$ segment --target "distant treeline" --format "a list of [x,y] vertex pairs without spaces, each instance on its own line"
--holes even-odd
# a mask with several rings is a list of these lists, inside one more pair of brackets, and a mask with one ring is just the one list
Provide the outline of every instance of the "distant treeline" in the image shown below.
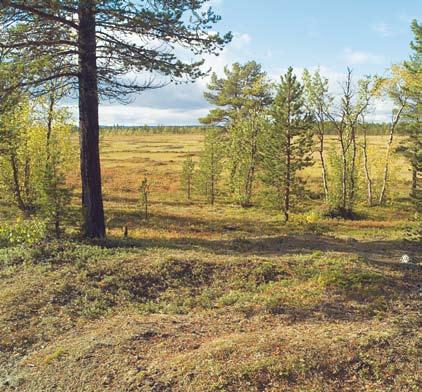
[[[127,135],[138,134],[193,134],[204,133],[214,127],[202,125],[191,125],[169,126],[160,125],[156,126],[142,125],[144,126],[131,126],[116,125],[112,126],[101,126],[101,133],[111,133]],[[387,135],[389,131],[389,124],[385,123],[369,123],[364,125],[367,129],[367,134],[375,136],[380,135]],[[335,126],[330,122],[326,122],[326,135],[336,135]],[[404,130],[404,124],[396,130],[398,134],[402,134]]]
[[212,127],[199,125],[197,126],[192,126],[188,125],[184,126],[163,126],[165,125],[151,126],[146,125],[140,126],[129,126],[116,125],[112,126],[101,126],[101,132],[129,135],[134,134],[196,134],[205,132]]

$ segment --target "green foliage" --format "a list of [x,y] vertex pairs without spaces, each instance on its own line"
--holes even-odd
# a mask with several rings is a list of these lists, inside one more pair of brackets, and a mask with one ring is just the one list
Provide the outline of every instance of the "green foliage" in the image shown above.
[[187,200],[191,200],[193,183],[195,167],[195,164],[193,160],[191,155],[190,155],[188,156],[187,156],[183,163],[181,177],[181,185],[184,192]]
[[305,104],[307,108],[311,113],[314,120],[313,125],[313,132],[316,136],[318,140],[318,150],[322,171],[322,185],[324,190],[325,200],[327,203],[329,196],[329,191],[327,173],[327,169],[325,159],[325,139],[327,132],[327,121],[328,117],[326,113],[331,109],[333,98],[329,93],[328,79],[321,76],[319,69],[312,74],[306,69],[305,70],[302,77],[304,86]]
[[[334,189],[330,189],[330,193],[327,199],[333,211],[332,215],[339,215],[346,218],[353,216],[353,211],[358,195],[358,185],[357,181],[358,171],[358,133],[360,128],[360,124],[363,122],[372,98],[372,87],[373,81],[370,77],[366,77],[355,84],[352,77],[352,70],[348,68],[346,79],[343,85],[343,91],[338,103],[337,113],[332,109],[325,113],[330,119],[336,130],[338,142],[337,148],[329,157],[329,161],[332,165],[331,172],[329,176]],[[327,172],[330,173],[330,167]]]
[[235,62],[230,68],[226,66],[224,78],[218,78],[214,73],[208,86],[208,91],[204,93],[206,100],[218,108],[211,109],[208,115],[200,121],[206,124],[223,125],[228,133],[228,163],[230,174],[230,186],[235,199],[240,205],[246,207],[251,205],[255,179],[258,168],[259,150],[259,136],[265,126],[264,112],[266,108],[272,101],[271,86],[266,74],[254,60],[243,65]]
[[[344,208],[343,191],[343,176],[344,162],[341,153],[332,148],[328,153],[329,175],[329,181],[330,191],[328,199],[328,204],[330,211],[327,215],[334,217],[338,217],[349,218],[353,216],[352,211],[354,206],[355,200],[350,200],[348,203],[349,208]],[[357,183],[358,174],[355,170],[351,173],[352,157],[352,152],[351,150],[347,152],[346,161],[346,172],[351,174],[350,175],[346,177],[345,182],[347,189],[350,189],[352,185],[352,174],[354,183]]]
[[[0,248],[0,259],[3,265],[7,266],[12,265],[18,265],[26,263],[37,264],[48,264],[52,265],[69,264],[73,265],[77,268],[84,268],[88,262],[99,261],[105,261],[122,251],[114,249],[109,249],[98,246],[83,244],[64,240],[56,241],[43,241],[41,233],[47,234],[47,230],[44,228],[45,224],[41,221],[37,221],[30,223],[26,221],[25,225],[32,227],[33,237],[40,233],[39,238],[30,242],[22,242],[17,246],[11,246],[4,248]],[[20,222],[18,225],[24,223]]]
[[197,180],[200,193],[205,196],[207,200],[210,204],[214,204],[216,197],[219,192],[219,187],[223,166],[223,160],[225,155],[224,148],[224,144],[222,141],[221,132],[217,130],[212,129],[206,133],[204,143],[204,147],[200,157]]
[[15,106],[11,107],[0,116],[0,146],[2,153],[0,157],[0,166],[1,170],[0,185],[6,200],[15,204],[26,217],[30,215],[38,214],[48,222],[48,226],[53,228],[52,232],[59,238],[61,231],[61,223],[66,214],[71,195],[65,183],[65,175],[75,161],[74,152],[70,138],[72,127],[69,123],[70,117],[66,109],[55,110],[51,108],[49,112],[50,120],[47,125],[45,118],[46,112],[45,102],[41,99],[29,101],[28,99],[20,97]]
[[67,124],[68,118],[68,113],[62,109],[55,111],[52,104],[48,112],[47,127],[46,152],[46,162],[44,176],[42,184],[41,211],[43,215],[49,224],[50,230],[56,238],[60,238],[63,230],[62,225],[64,219],[68,217],[70,204],[72,195],[72,190],[66,185],[66,173],[70,168],[70,164],[73,160],[72,153],[74,152],[69,147],[71,144],[70,138],[71,132],[71,127]]
[[51,232],[56,238],[60,238],[63,230],[62,225],[64,219],[68,216],[70,203],[71,202],[72,192],[66,184],[64,174],[59,171],[57,163],[50,162],[47,165],[43,182],[43,196],[41,200],[41,211],[48,223]]
[[407,228],[406,227],[405,236],[405,240],[409,241],[413,241],[418,243],[422,243],[422,216],[420,213],[416,213],[412,219],[411,219]]
[[41,241],[45,239],[47,235],[47,224],[44,220],[37,219],[25,220],[19,220],[14,223],[0,223],[0,246],[10,246],[22,244],[33,244]]
[[208,115],[200,120],[203,124],[222,125],[227,125],[239,118],[247,117],[251,110],[256,111],[272,102],[271,96],[270,85],[267,80],[266,73],[262,70],[261,65],[253,61],[251,61],[243,65],[235,62],[230,69],[227,65],[224,70],[224,77],[219,79],[215,73],[211,76],[211,82],[207,85],[208,90],[204,95],[207,101],[211,104],[217,106],[217,108],[211,109]]
[[259,167],[259,162],[261,150],[262,134],[268,126],[268,121],[262,108],[260,111],[252,111],[248,113],[246,117],[238,118],[232,122],[228,129],[230,142],[228,157],[228,163],[230,174],[230,187],[236,201],[243,207],[247,207],[252,204],[252,200],[255,180]]
[[303,87],[293,73],[291,66],[286,74],[281,77],[281,81],[277,88],[277,94],[270,111],[272,118],[272,123],[263,135],[264,139],[262,143],[262,173],[261,178],[263,182],[274,196],[277,208],[283,210],[287,221],[293,197],[299,197],[303,194],[304,182],[298,175],[301,170],[313,164],[312,155],[312,126],[313,118],[305,106]]
[[[13,71],[20,68],[25,86],[38,87],[45,78],[63,80],[77,90],[77,79],[81,72],[80,65],[81,58],[72,51],[59,49],[64,41],[67,47],[82,47],[85,41],[83,22],[74,16],[82,13],[87,20],[91,17],[97,18],[97,23],[102,26],[92,37],[94,46],[88,50],[94,50],[91,54],[103,59],[113,54],[113,61],[98,62],[97,67],[101,82],[99,87],[103,95],[113,98],[134,92],[138,92],[158,85],[151,80],[139,81],[135,78],[129,82],[125,78],[130,71],[146,71],[156,73],[170,81],[197,79],[206,73],[202,67],[204,61],[201,55],[218,53],[232,38],[231,32],[223,35],[209,30],[222,19],[210,7],[204,12],[209,0],[170,2],[165,1],[145,2],[122,1],[98,3],[94,1],[90,2],[93,7],[85,8],[86,2],[76,3],[72,0],[59,2],[41,1],[22,8],[20,2],[10,2],[7,7],[0,7],[0,23],[2,27],[2,46]],[[191,52],[196,58],[188,61],[175,49],[177,43]],[[131,39],[136,37],[146,40],[149,48],[145,52],[145,43]],[[118,39],[110,39],[110,35],[121,35]],[[29,33],[32,41],[27,42]],[[153,41],[158,45],[150,45]]]
[[1,113],[0,126],[0,131],[1,135],[0,140],[1,144],[0,148],[2,152],[0,156],[0,180],[4,195],[7,200],[14,203],[22,212],[25,216],[35,211],[37,199],[41,191],[40,186],[43,176],[43,171],[42,166],[38,163],[45,160],[45,148],[42,148],[43,142],[43,129],[40,125],[36,123],[35,110],[35,105],[31,104],[28,99],[21,97],[17,103],[8,110]]
[[422,211],[422,189],[420,183],[420,178],[422,175],[422,134],[421,130],[422,126],[422,35],[422,25],[415,20],[413,20],[411,27],[415,37],[413,42],[411,43],[411,47],[414,51],[409,61],[405,62],[405,67],[407,71],[404,78],[404,87],[408,95],[407,105],[404,111],[404,127],[406,138],[398,147],[398,151],[404,155],[410,162],[412,169],[412,175],[411,196],[418,212]]

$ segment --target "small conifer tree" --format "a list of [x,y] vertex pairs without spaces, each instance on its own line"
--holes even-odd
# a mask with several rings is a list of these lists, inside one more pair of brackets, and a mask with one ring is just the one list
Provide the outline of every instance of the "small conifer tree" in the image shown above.
[[191,200],[193,184],[193,180],[195,167],[195,164],[193,160],[191,155],[188,155],[183,163],[181,177],[181,185],[184,192],[186,196],[186,199],[190,201]]
[[61,236],[63,231],[63,220],[68,215],[72,194],[72,190],[66,186],[64,173],[60,171],[58,162],[51,158],[46,167],[43,187],[42,210],[44,216],[48,223],[51,232],[58,240]]
[[272,122],[265,135],[265,143],[262,143],[263,148],[261,164],[262,168],[261,179],[272,195],[277,207],[284,212],[285,220],[288,220],[293,196],[298,196],[303,188],[303,181],[298,177],[298,172],[304,168],[313,164],[312,155],[312,117],[305,107],[303,87],[294,74],[291,66],[285,75],[281,77],[281,81],[277,89],[277,94],[270,110]]
[[224,147],[219,130],[213,129],[206,134],[204,142],[204,148],[200,157],[198,179],[198,186],[200,191],[206,198],[210,204],[214,204],[218,190],[218,186],[221,179],[221,175],[223,167]]

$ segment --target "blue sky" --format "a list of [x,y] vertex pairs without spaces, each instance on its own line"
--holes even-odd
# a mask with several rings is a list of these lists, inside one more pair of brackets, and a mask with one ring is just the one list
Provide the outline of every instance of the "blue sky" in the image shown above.
[[[305,67],[312,69],[319,67],[324,75],[330,79],[330,85],[334,91],[342,79],[347,66],[352,68],[356,77],[375,73],[382,74],[391,64],[405,59],[410,55],[409,43],[412,37],[409,25],[412,19],[422,20],[422,0],[356,0],[352,1],[338,0],[263,0],[259,1],[237,0],[211,0],[210,4],[223,18],[217,28],[220,32],[232,31],[234,35],[233,41],[220,56],[207,58],[207,65],[221,75],[224,65],[251,60],[259,62],[272,78],[278,78],[291,64],[299,75]],[[105,104],[100,107],[100,123],[106,125],[118,124],[133,125],[171,125],[198,124],[197,119],[207,113],[209,106],[202,96],[207,80],[205,79],[188,86],[169,86],[158,90],[148,91],[136,97],[130,105]],[[390,106],[386,103],[379,105],[375,119],[380,121],[389,119]]]

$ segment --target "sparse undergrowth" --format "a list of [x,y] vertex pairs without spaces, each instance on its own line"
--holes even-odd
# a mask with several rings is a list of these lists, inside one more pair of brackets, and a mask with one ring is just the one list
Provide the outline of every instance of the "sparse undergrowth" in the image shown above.
[[[406,269],[397,264],[371,260],[376,253],[373,248],[370,254],[363,244],[351,244],[353,251],[315,251],[306,253],[294,251],[294,238],[233,239],[224,243],[224,250],[217,243],[186,248],[148,247],[109,241],[100,246],[70,242],[54,242],[0,249],[0,379],[5,389],[24,391],[75,390],[97,391],[99,384],[101,390],[191,391],[336,390],[419,390],[421,385],[420,299],[417,286],[422,276],[420,268]],[[304,241],[316,241],[318,237],[306,237]]]

